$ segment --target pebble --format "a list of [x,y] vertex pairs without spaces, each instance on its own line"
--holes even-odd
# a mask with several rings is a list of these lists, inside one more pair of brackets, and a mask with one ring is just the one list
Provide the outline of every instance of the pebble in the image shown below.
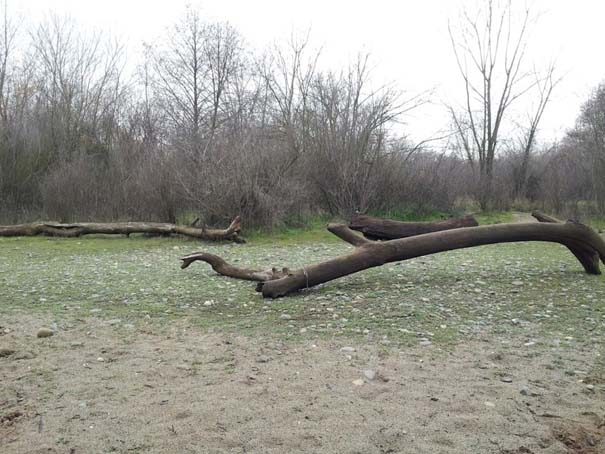
[[81,347],[84,345],[83,342],[74,341],[76,342],[70,342],[70,347],[74,348]]
[[291,320],[292,317],[288,314],[285,313],[280,315],[280,319],[285,320]]
[[15,350],[9,348],[3,347],[1,347],[0,350],[0,357],[7,357],[15,353]]
[[505,376],[501,378],[501,381],[505,383],[511,383],[513,382],[513,378],[509,376]]
[[536,343],[532,341],[524,343],[524,346],[528,347],[531,346],[535,345]]
[[208,307],[213,305],[213,301],[209,300],[205,301],[204,300],[203,306],[204,306]]
[[541,394],[534,391],[531,391],[529,388],[525,387],[520,390],[520,394],[524,396],[539,397]]
[[519,280],[515,280],[510,283],[513,285],[518,286],[522,286],[524,284],[523,281]]
[[353,347],[344,347],[340,349],[341,354],[342,353],[352,353],[356,351],[357,350]]
[[304,327],[302,328],[298,331],[302,334],[306,333],[307,332],[307,328]]
[[429,340],[425,338],[421,338],[419,344],[422,346],[428,346],[432,345],[432,342]]
[[269,357],[264,355],[260,355],[256,360],[257,363],[266,363],[270,361],[272,359]]
[[355,379],[357,380],[353,380],[352,383],[356,386],[361,386],[365,384],[363,383],[365,383],[363,379]]
[[365,369],[367,370],[363,370],[363,374],[366,379],[370,380],[370,381],[375,379],[376,375],[376,373],[375,371],[370,369]]
[[490,407],[494,407],[496,406],[495,403],[489,401],[485,401],[484,404],[485,406]]
[[586,389],[589,391],[594,392],[595,388],[594,386],[595,385],[590,384],[586,385]]
[[48,328],[40,328],[37,333],[37,337],[39,338],[43,338],[50,337],[54,335],[54,331]]

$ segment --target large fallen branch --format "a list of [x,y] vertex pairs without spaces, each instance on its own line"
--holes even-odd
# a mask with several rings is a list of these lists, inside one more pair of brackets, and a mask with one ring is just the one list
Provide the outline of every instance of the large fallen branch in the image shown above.
[[567,222],[565,223],[534,223],[493,225],[455,229],[420,235],[391,241],[375,242],[362,238],[346,226],[337,224],[329,224],[328,229],[340,238],[356,247],[352,253],[293,271],[283,270],[285,276],[278,273],[273,276],[264,270],[244,270],[231,266],[218,257],[202,253],[198,253],[183,257],[183,268],[187,266],[194,260],[202,260],[211,264],[218,273],[233,277],[259,281],[257,289],[264,297],[275,298],[373,267],[435,253],[464,248],[497,243],[535,241],[555,242],[567,246],[579,260],[588,274],[601,274],[599,261],[605,262],[605,242],[593,229],[580,223]]
[[556,218],[546,214],[538,210],[534,210],[531,214],[534,218],[540,222],[553,223],[562,223],[565,221],[562,221]]
[[452,218],[439,221],[427,222],[404,222],[373,217],[361,214],[354,214],[349,225],[350,229],[361,232],[366,238],[374,240],[387,240],[403,238],[428,233],[458,228],[479,226],[479,224],[473,216],[467,216],[460,218]]
[[204,240],[215,241],[223,240],[241,243],[246,242],[240,237],[241,227],[241,221],[238,215],[226,229],[210,229],[164,223],[130,222],[102,223],[65,223],[45,222],[0,226],[0,236],[30,236],[43,235],[57,237],[78,237],[89,234],[123,234],[127,235],[137,233],[164,235],[176,234]]

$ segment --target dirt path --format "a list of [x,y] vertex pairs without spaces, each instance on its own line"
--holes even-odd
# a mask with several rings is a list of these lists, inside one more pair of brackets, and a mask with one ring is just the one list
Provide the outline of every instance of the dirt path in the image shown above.
[[67,323],[51,338],[39,339],[34,335],[43,321],[25,316],[1,321],[0,347],[5,349],[0,358],[0,453],[169,453],[242,452],[275,453],[295,452],[388,453],[605,453],[605,402],[600,353],[577,345],[533,345],[524,339],[490,338],[445,348],[432,345],[399,350],[374,341],[355,345],[313,338],[295,344],[268,337],[254,338],[202,332],[183,321],[156,325],[129,325],[91,318]]

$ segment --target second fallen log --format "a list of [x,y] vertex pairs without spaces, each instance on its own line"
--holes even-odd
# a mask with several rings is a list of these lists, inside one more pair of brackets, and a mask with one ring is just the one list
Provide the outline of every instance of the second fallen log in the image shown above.
[[423,234],[452,229],[466,227],[474,227],[479,225],[476,219],[472,216],[467,216],[460,218],[451,218],[439,221],[427,222],[404,222],[387,219],[378,218],[361,214],[354,214],[349,225],[350,229],[361,232],[366,238],[374,240],[389,240],[409,237]]

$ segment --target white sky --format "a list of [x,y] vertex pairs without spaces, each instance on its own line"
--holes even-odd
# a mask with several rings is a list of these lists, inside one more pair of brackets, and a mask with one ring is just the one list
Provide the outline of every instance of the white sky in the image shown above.
[[[131,58],[137,60],[141,42],[155,40],[182,15],[188,3],[199,7],[202,14],[210,20],[228,21],[238,29],[251,46],[262,48],[276,41],[287,39],[293,31],[305,31],[310,28],[312,41],[323,48],[322,61],[336,67],[343,67],[360,52],[371,53],[376,79],[390,82],[411,95],[434,88],[433,105],[426,106],[406,119],[406,132],[419,141],[448,126],[448,119],[442,102],[460,99],[462,88],[452,52],[447,29],[448,18],[455,22],[460,4],[471,4],[472,0],[298,0],[217,0],[197,1],[175,0],[9,0],[9,10],[18,11],[31,24],[52,10],[60,14],[68,14],[85,27],[109,31],[127,41]],[[542,121],[541,136],[545,141],[561,137],[565,129],[573,125],[581,104],[599,82],[605,80],[604,36],[605,0],[533,0],[532,10],[544,12],[532,34],[528,64],[535,64],[539,68],[556,58],[558,71],[564,76]],[[526,0],[513,0],[514,5],[526,5]],[[526,105],[515,106],[522,112]]]

